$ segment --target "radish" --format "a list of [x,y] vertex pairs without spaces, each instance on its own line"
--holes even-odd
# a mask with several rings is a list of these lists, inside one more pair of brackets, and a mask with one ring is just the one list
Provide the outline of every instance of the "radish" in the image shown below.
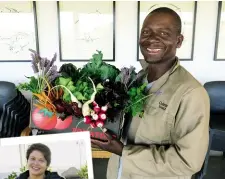
[[96,112],[100,112],[101,110],[101,109],[97,104],[94,108],[95,113]]
[[94,105],[92,106],[98,106],[98,105],[94,100],[92,104]]
[[90,124],[91,127],[93,128],[97,127],[97,126],[95,122],[96,121],[92,121]]
[[84,123],[86,124],[90,124],[91,122],[92,121],[90,116],[85,116],[84,119]]
[[100,120],[104,120],[102,121],[106,120],[106,114],[104,113],[100,113],[98,116]]
[[91,110],[90,114],[92,117],[95,113],[96,115],[95,111]]
[[101,111],[106,112],[108,108],[107,105],[106,106],[102,106],[101,109]]
[[100,117],[96,114],[95,114],[93,115],[92,116],[93,120],[98,120],[99,118]]
[[98,128],[99,126],[101,129],[104,125],[103,121],[98,120],[97,122],[96,120],[96,124]]

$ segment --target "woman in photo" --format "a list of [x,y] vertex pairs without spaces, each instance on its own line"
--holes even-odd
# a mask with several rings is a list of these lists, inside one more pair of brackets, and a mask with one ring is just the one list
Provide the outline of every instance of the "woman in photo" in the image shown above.
[[45,145],[40,143],[35,143],[37,144],[32,144],[28,149],[26,153],[27,164],[28,170],[23,173],[21,173],[17,179],[64,179],[63,177],[59,176],[57,172],[51,172],[47,170],[51,162],[51,152],[49,148]]

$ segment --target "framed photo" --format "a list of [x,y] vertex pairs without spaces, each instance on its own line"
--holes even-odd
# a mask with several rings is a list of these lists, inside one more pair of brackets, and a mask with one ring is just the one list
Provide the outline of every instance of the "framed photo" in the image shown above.
[[217,61],[225,61],[225,49],[224,51],[225,43],[225,2],[219,1],[218,4],[218,13],[217,22],[216,39],[215,43],[214,60]]
[[137,17],[138,15],[137,26],[137,61],[142,60],[144,59],[141,53],[139,46],[139,39],[142,26],[143,22],[145,18],[149,13],[150,12],[157,8],[162,7],[167,7],[172,9],[177,12],[180,17],[181,17],[182,25],[182,32],[180,32],[184,35],[184,39],[181,48],[177,49],[177,55],[181,61],[192,61],[193,59],[194,42],[195,34],[196,13],[197,7],[197,2],[195,1],[164,1],[166,2],[160,1],[138,1],[138,12]]
[[60,61],[88,61],[97,50],[103,52],[103,61],[115,61],[115,1],[89,1],[91,2],[83,1],[57,1],[58,14],[59,36],[59,43]]
[[[22,174],[35,173],[40,176],[47,173],[48,175],[53,176],[50,174],[58,175],[65,178],[81,178],[81,173],[87,179],[94,179],[90,136],[90,132],[76,132],[78,133],[55,134],[47,135],[5,138],[0,139],[0,178],[16,178]],[[40,169],[33,169],[32,164],[34,162],[41,162]],[[9,159],[13,157],[13,162]],[[10,176],[16,176],[14,177],[8,177]]]
[[0,33],[0,47],[1,51],[0,56],[0,62],[22,62],[31,61],[29,49],[32,49],[39,52],[38,37],[37,20],[36,7],[36,3],[31,1],[0,1],[0,20],[1,24]]

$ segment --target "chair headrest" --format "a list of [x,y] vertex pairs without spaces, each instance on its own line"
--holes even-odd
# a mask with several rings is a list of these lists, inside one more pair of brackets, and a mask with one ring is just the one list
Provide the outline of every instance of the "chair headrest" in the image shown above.
[[225,113],[225,81],[212,81],[204,84],[204,86],[206,90],[208,93],[210,100],[210,108],[211,112],[220,113]]
[[1,109],[3,105],[12,99],[14,99],[17,95],[17,90],[15,84],[10,82],[4,81],[0,81],[0,107]]

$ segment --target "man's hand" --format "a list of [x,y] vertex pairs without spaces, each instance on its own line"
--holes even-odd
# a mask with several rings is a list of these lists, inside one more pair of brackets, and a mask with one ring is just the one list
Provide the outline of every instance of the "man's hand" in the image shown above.
[[123,143],[116,139],[112,137],[112,135],[105,129],[103,130],[107,138],[107,141],[103,141],[96,139],[91,138],[93,139],[91,139],[92,147],[100,148],[100,149],[111,152],[112,153],[114,153],[121,156],[122,155],[123,145],[124,147]]

